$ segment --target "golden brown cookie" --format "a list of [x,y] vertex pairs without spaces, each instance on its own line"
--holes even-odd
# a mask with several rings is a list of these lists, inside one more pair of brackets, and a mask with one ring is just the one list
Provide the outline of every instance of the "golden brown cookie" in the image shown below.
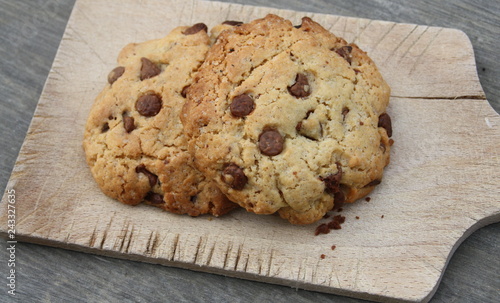
[[200,23],[190,27],[186,26],[176,28],[164,38],[126,46],[119,55],[117,67],[111,71],[108,77],[108,83],[96,99],[90,113],[86,126],[83,145],[87,160],[95,180],[105,194],[124,203],[134,205],[143,202],[153,205],[174,213],[196,216],[207,213],[217,216],[225,213],[235,207],[211,180],[206,179],[194,166],[192,158],[187,149],[187,142],[179,116],[185,100],[185,90],[192,82],[192,77],[203,61],[210,46],[206,25]]
[[303,18],[301,25],[294,27],[289,21],[274,15],[269,15],[264,18],[218,32],[217,39],[187,92],[188,99],[181,118],[190,141],[189,146],[198,167],[209,179],[215,180],[219,187],[229,198],[248,210],[260,214],[271,214],[277,212],[284,218],[295,224],[308,224],[318,220],[338,202],[351,202],[369,193],[382,179],[384,167],[389,163],[391,122],[386,110],[389,100],[390,89],[369,57],[355,45],[337,37],[309,18]]

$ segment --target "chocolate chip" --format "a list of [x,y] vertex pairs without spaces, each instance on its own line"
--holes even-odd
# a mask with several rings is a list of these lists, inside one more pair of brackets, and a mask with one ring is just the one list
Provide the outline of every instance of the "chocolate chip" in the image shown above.
[[132,117],[127,116],[123,116],[123,121],[124,127],[127,133],[128,133],[132,132],[135,128],[134,118]]
[[385,153],[386,151],[386,147],[384,143],[382,142],[381,141],[379,147],[382,151],[382,153]]
[[297,123],[295,129],[297,130],[295,131],[300,131],[302,127],[302,121],[301,121]]
[[113,84],[118,78],[122,76],[125,70],[126,69],[122,66],[121,66],[114,68],[108,75],[108,82],[109,84]]
[[[340,189],[340,181],[342,177],[342,170],[341,166],[338,162],[337,165],[337,173],[328,175],[329,176],[323,177],[319,176],[319,179],[325,183],[325,190],[329,193],[334,195],[339,192],[343,194]],[[341,200],[342,198],[339,193],[338,195],[336,200]],[[343,198],[345,200],[345,195]],[[337,201],[337,202],[341,202],[342,201]]]
[[349,110],[350,112],[349,108],[345,107],[342,109],[342,114],[344,122],[345,120],[346,115],[349,113]]
[[266,129],[259,135],[259,143],[258,145],[261,152],[265,155],[270,156],[274,156],[279,154],[282,152],[284,144],[284,139],[279,132],[275,129]]
[[163,196],[157,193],[151,192],[151,191],[147,193],[144,199],[148,201],[153,204],[162,204],[164,203]]
[[181,96],[184,98],[188,97],[187,96],[187,92],[190,86],[191,85],[187,85],[184,87],[183,88],[181,92]]
[[[303,17],[302,19],[302,23],[299,25],[294,25],[295,28],[300,29],[304,23],[304,21],[309,22],[309,23],[313,22],[311,18],[307,17]],[[309,31],[309,29],[306,29],[306,31]]]
[[239,26],[243,24],[243,22],[239,21],[227,20],[222,23],[222,24],[226,25],[235,26]]
[[309,110],[306,114],[305,118],[297,124],[295,128],[298,133],[303,136],[310,140],[312,140],[316,141],[322,137],[323,135],[323,128],[322,123],[318,121],[316,117],[313,117],[310,121],[309,118],[314,112],[314,110]]
[[232,102],[230,105],[230,110],[232,115],[236,117],[242,117],[246,116],[252,112],[255,106],[255,104],[253,98],[246,94],[242,94],[233,98]]
[[203,31],[207,32],[207,26],[203,23],[198,23],[186,29],[183,33],[185,35],[190,35],[198,33],[198,32],[203,30]]
[[375,186],[380,184],[381,182],[381,180],[377,179],[375,180],[374,180],[365,185],[364,188],[369,187]]
[[238,165],[231,163],[223,170],[222,176],[222,180],[226,183],[232,188],[238,190],[242,190],[248,181],[248,180],[246,176],[243,171]]
[[147,170],[144,164],[140,164],[135,168],[136,173],[142,173],[146,175],[149,181],[150,186],[152,187],[157,184],[158,178],[156,175]]
[[157,115],[161,109],[162,105],[162,101],[160,96],[156,94],[152,93],[149,93],[138,98],[135,105],[136,110],[143,116],[149,117]]
[[346,199],[344,192],[342,190],[338,190],[340,191],[334,193],[334,200],[336,204],[339,203],[344,203]]
[[108,122],[104,123],[101,129],[102,134],[103,133],[107,132],[110,128],[108,123],[106,123]]
[[351,64],[351,58],[352,58],[351,54],[352,50],[352,46],[347,45],[336,49],[334,49],[336,53],[340,55],[342,57],[350,64]]
[[390,137],[392,136],[392,124],[390,116],[386,113],[384,113],[379,116],[378,128],[379,127],[381,127],[385,129],[389,138]]
[[142,64],[140,72],[140,79],[141,81],[147,79],[157,76],[161,71],[161,69],[155,64],[148,59],[143,57],[141,60]]
[[308,80],[305,74],[299,73],[298,73],[296,77],[295,82],[293,85],[288,87],[290,94],[297,98],[301,98],[309,96],[311,92],[310,93],[310,88]]
[[190,201],[193,203],[196,203],[197,199],[197,195],[192,196],[190,197]]

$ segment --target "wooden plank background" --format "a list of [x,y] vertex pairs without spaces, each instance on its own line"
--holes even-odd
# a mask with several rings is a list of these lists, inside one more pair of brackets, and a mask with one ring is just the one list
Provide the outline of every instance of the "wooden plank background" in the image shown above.
[[[480,94],[480,89],[477,85],[477,82],[476,84],[470,83],[470,85],[466,84],[467,85],[462,85],[455,87],[451,88],[453,89],[453,94],[449,95],[444,95],[440,94],[430,95],[431,98],[449,98],[452,96],[458,96],[462,98],[460,99],[466,99],[471,96],[475,99],[482,99],[481,92]],[[82,284],[80,279],[86,279],[86,278],[85,274],[77,275],[77,278],[74,280],[68,280],[67,277],[70,272],[74,272],[75,271],[75,267],[67,266],[70,269],[63,269],[58,267],[60,266],[57,266],[52,269],[52,272],[59,270],[63,271],[60,274],[64,282],[59,282],[62,284],[68,285],[68,284],[73,286],[69,287],[70,291],[62,291],[62,293],[68,292],[66,295],[70,296],[73,295],[74,298],[75,294],[81,292],[83,288],[82,289]],[[488,282],[492,282],[490,283],[485,283],[488,287],[485,289],[478,289],[483,291],[477,291],[472,293],[472,295],[476,295],[480,297],[482,296],[488,299],[488,295],[490,292],[493,293],[498,290],[498,286],[496,289],[495,286],[498,279],[498,276],[493,275],[493,278]],[[205,286],[217,289],[217,287],[223,287],[220,289],[224,289],[227,287],[224,287],[224,282],[220,282],[221,280],[217,280],[218,279],[223,279],[222,281],[227,281],[227,279],[222,277],[216,276],[212,278],[215,279],[215,281],[219,281],[219,283],[211,284]],[[27,291],[26,294],[28,297],[29,295],[34,296],[41,293],[45,294],[46,298],[50,297],[50,292],[44,291],[43,291],[39,288],[37,289],[36,287],[30,291]],[[403,94],[395,94],[393,90],[393,92],[394,96],[415,98],[423,95],[419,94],[419,90],[415,90],[414,92]],[[309,296],[308,298],[312,300],[318,298],[317,296],[324,296],[319,294],[300,291],[302,292],[299,293],[297,298],[301,298],[306,294],[305,296]],[[176,290],[174,289],[170,289],[174,292],[173,293],[182,298],[182,296],[187,296],[184,298],[186,298],[193,294],[184,294],[181,290],[184,288],[180,287],[180,288]],[[430,28],[426,32],[433,35],[430,37],[439,37],[440,33],[437,29]],[[483,110],[484,108],[480,106],[480,105],[479,101],[472,101],[474,102],[469,104],[475,104],[477,105],[467,107],[467,111],[468,110],[476,108],[475,109]],[[113,243],[112,245],[118,246],[119,245],[121,250],[122,249],[124,248],[133,249],[133,245],[131,246],[126,243],[122,242],[123,243]],[[106,259],[106,263],[111,263],[110,267],[113,268],[114,265],[119,264],[123,264],[122,261],[111,259]],[[247,289],[248,293],[252,293],[254,290],[259,289],[260,285],[261,284],[250,284],[248,285],[252,285]],[[456,101],[453,101],[449,100],[447,105],[442,108],[442,112],[450,109],[448,108],[452,108]],[[104,239],[97,238],[93,239],[93,244],[97,244],[101,243],[104,245],[106,241],[102,240]],[[275,292],[280,292],[278,291],[282,290],[287,293],[287,290],[282,288],[276,287],[274,287],[270,288],[271,289]],[[101,293],[101,296],[107,296],[111,298],[113,297],[114,293],[112,292],[108,292],[104,294]],[[231,297],[226,294],[221,294],[222,301],[224,301],[224,297],[228,302]],[[349,35],[351,34],[354,35],[350,37],[359,36],[360,36],[359,33],[348,33],[350,32],[346,33],[346,37],[349,41]],[[440,82],[436,83],[438,89],[434,89],[433,91],[438,92],[442,92],[443,88],[439,86]],[[194,273],[188,272],[190,273],[186,273],[186,277],[192,278],[194,276],[195,277],[199,277]],[[208,290],[200,290],[200,294],[198,292],[199,298],[203,298],[203,294],[207,293]],[[365,23],[367,24],[363,24],[365,29],[366,28],[370,28],[368,27],[378,24],[376,23]],[[203,257],[203,253],[199,261],[202,265],[204,263],[203,262],[207,260],[207,256]],[[455,114],[460,114],[465,112],[459,108],[454,108],[454,110],[456,110]],[[32,282],[28,285],[35,285],[35,286],[41,283],[43,283],[39,281],[29,281]],[[90,258],[89,260],[102,260],[100,259],[92,259],[95,258],[100,258],[91,256],[89,257],[86,254],[84,258]],[[359,41],[357,42],[361,44],[364,43],[368,45],[371,45],[370,41]],[[417,68],[413,69],[409,69],[411,70],[413,74],[420,72]],[[425,103],[428,102],[434,102],[432,101],[426,100],[422,100],[422,104],[432,104],[430,103]],[[18,83],[15,83],[21,86],[19,86],[19,91],[23,91],[24,87],[25,86],[23,86]],[[461,50],[462,52],[466,52],[461,54],[461,56],[467,56],[467,50]],[[35,261],[33,267],[40,266],[40,262]],[[243,292],[238,295],[239,294],[235,294],[240,297],[245,297],[244,292],[246,291],[241,291]],[[165,269],[156,269],[156,268],[152,271],[164,272]],[[385,54],[389,54],[389,52],[381,52],[380,56],[383,60],[383,55]],[[36,249],[40,249],[42,251],[49,248],[40,247],[36,246]],[[174,241],[172,242],[179,241],[179,239],[167,239],[167,243],[169,241]],[[51,3],[47,4],[46,8],[52,7],[55,3],[49,4]],[[124,239],[129,235],[126,233],[120,236]],[[134,263],[131,263],[131,268],[134,268],[134,266],[140,266]],[[398,98],[393,99],[396,105],[399,101]],[[151,268],[146,266],[149,266],[147,265],[141,265],[141,268]],[[65,184],[61,184],[59,188],[64,189]],[[96,299],[100,297],[92,297],[90,294],[89,297],[91,299]],[[71,256],[76,256],[80,257],[81,256],[76,253],[72,253],[75,254]],[[239,283],[243,283],[243,285],[245,285],[244,283],[249,283],[247,282],[239,282],[239,280],[235,280]],[[9,63],[8,67],[14,69],[11,63],[10,65]],[[377,38],[369,36],[364,38],[368,39],[371,38]],[[23,33],[27,34],[28,32],[25,28]],[[30,266],[26,266],[26,262],[23,267],[28,268],[30,268]],[[38,270],[42,270],[38,268],[31,269],[35,271]],[[168,269],[172,271],[169,272],[173,272],[178,273],[173,269]],[[273,297],[266,297],[262,297],[265,299],[274,298]],[[491,265],[491,260],[484,260],[484,262],[490,262]],[[484,143],[484,141],[480,141],[483,139],[478,139],[480,143]],[[40,184],[39,184],[35,184],[35,186],[44,186]],[[27,245],[23,247],[32,247],[32,245]],[[72,290],[76,291],[74,292],[76,293],[71,294],[71,290]],[[415,27],[409,27],[408,30],[410,30],[414,28]],[[152,241],[149,243],[157,243],[157,241]],[[468,75],[464,75],[464,78],[467,79]],[[151,239],[155,239],[154,235],[153,234]],[[30,75],[23,75],[24,77],[28,77]],[[393,82],[395,80],[389,79],[388,80]],[[208,245],[208,241],[207,239],[207,243],[203,244],[204,245]],[[48,232],[49,234],[53,231],[49,230]],[[151,249],[155,246],[151,244]],[[233,294],[237,291],[233,289]],[[20,49],[21,53],[23,50],[21,47]],[[468,71],[472,70],[469,68],[470,69],[465,69]],[[465,92],[465,94],[462,94],[461,91]],[[477,121],[478,123],[481,122],[481,123],[484,121]],[[109,56],[113,57],[113,53]],[[14,71],[13,75],[16,75],[15,71]],[[396,88],[395,92],[397,93],[398,91]],[[265,289],[269,289],[267,285]],[[150,298],[154,298],[153,294]],[[43,233],[43,230],[38,231]],[[399,77],[394,78],[398,80]],[[8,96],[7,92],[4,94]],[[71,121],[69,118],[67,122]],[[60,229],[65,229],[62,227],[60,227]],[[19,253],[21,256],[21,249]],[[165,284],[163,281],[161,285]],[[200,285],[206,285],[202,283],[201,283]],[[492,286],[489,288],[488,284]],[[155,291],[149,293],[155,293],[156,289]],[[155,33],[151,33],[152,36]],[[370,49],[366,49],[369,51],[370,53]],[[377,58],[378,61],[381,58]],[[450,74],[451,77],[454,74]],[[4,90],[2,90],[2,93],[4,93]],[[405,90],[401,90],[402,93]],[[5,115],[6,118],[9,115]],[[37,260],[34,258],[33,256],[33,260]],[[482,267],[486,267],[486,264]],[[497,280],[494,280],[496,276]],[[21,277],[19,281],[22,281]],[[130,286],[130,282],[128,286],[129,288]],[[452,290],[456,292],[458,290]],[[417,86],[411,86],[414,87],[419,87]],[[48,270],[47,267],[44,269]],[[470,292],[468,295],[471,296]],[[437,30],[435,31],[433,33],[433,30]],[[394,107],[392,108],[398,108],[396,107],[398,106]],[[114,223],[109,223],[110,225]],[[54,76],[57,78],[57,75]],[[271,252],[266,252],[269,253],[273,253]],[[233,283],[237,283],[235,282],[230,282]],[[99,72],[103,73],[103,71]],[[416,83],[412,83],[410,84],[414,84]],[[11,86],[7,87],[11,88]],[[406,101],[402,101],[400,102],[404,102]],[[422,117],[420,118],[424,118],[426,117]],[[54,254],[58,255],[58,253]],[[199,274],[197,275],[201,275],[203,274]],[[53,296],[57,297],[57,295]],[[247,297],[245,298],[249,298],[251,297]],[[112,48],[111,45],[110,48]],[[494,240],[493,243],[495,243]],[[477,289],[477,287],[474,288]],[[386,37],[389,38],[391,37]],[[393,76],[395,75],[390,75]],[[483,102],[485,101],[480,101]],[[490,116],[493,117],[495,116]],[[466,118],[468,117],[463,117]],[[70,156],[69,154],[68,157]],[[49,251],[51,250],[46,250]],[[115,262],[117,263],[112,263]],[[127,265],[129,264],[128,262]],[[107,269],[106,272],[108,271]],[[124,271],[127,272],[129,271]],[[147,280],[150,281],[152,280]],[[118,298],[120,297],[115,297]],[[324,297],[327,298],[329,297]]]

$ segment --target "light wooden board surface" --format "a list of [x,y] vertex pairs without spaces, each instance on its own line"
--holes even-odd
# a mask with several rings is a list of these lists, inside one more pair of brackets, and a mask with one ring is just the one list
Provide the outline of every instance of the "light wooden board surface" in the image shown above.
[[[15,188],[18,202],[17,234],[21,240],[223,274],[262,281],[377,300],[425,301],[429,299],[453,250],[472,231],[486,224],[500,220],[498,157],[500,119],[487,103],[476,75],[473,53],[469,40],[462,32],[455,30],[316,14],[307,14],[333,32],[361,46],[376,62],[392,88],[392,96],[389,112],[393,115],[396,142],[383,184],[371,196],[371,203],[361,201],[343,208],[347,219],[343,229],[317,237],[313,236],[315,226],[292,226],[273,216],[259,217],[239,211],[221,219],[193,218],[172,215],[144,206],[132,208],[107,199],[99,192],[86,167],[81,144],[84,123],[93,99],[102,87],[108,71],[114,67],[117,53],[127,43],[160,37],[178,25],[205,22],[209,27],[227,19],[250,20],[272,12],[299,23],[304,13],[210,2],[172,1],[167,11],[162,4],[129,0],[114,4],[91,1],[77,2],[10,181],[7,188]],[[7,215],[5,196],[2,205],[2,232]]]

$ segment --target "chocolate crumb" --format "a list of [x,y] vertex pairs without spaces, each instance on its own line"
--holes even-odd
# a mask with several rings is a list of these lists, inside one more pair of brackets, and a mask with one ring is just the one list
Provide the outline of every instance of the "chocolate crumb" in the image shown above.
[[321,259],[325,259],[326,255],[325,254],[321,254],[320,258],[321,256]]
[[334,221],[329,222],[327,225],[329,229],[333,229],[336,230],[341,229],[341,225],[338,221],[332,220]]
[[371,200],[371,198],[370,197],[366,197],[365,200],[366,202],[370,202]]
[[328,176],[324,177],[320,176],[319,179],[325,183],[325,189],[328,193],[333,194],[340,192],[340,181],[342,177],[342,168],[340,164],[341,163],[336,163],[337,168],[337,172],[334,174],[329,174]]
[[384,218],[384,215],[382,215],[381,218]]
[[335,217],[339,217],[337,219],[340,223],[344,223],[346,219],[346,217],[344,216],[339,215]]
[[334,246],[333,244],[331,247],[331,250],[335,250],[336,248],[335,244]]
[[327,224],[322,224],[320,225],[316,228],[315,233],[316,236],[320,234],[327,234],[331,231],[330,230]]
[[341,224],[345,222],[346,217],[341,215],[337,215],[333,217],[332,221],[322,224],[317,227],[315,231],[315,235],[324,234],[328,234],[332,228],[333,229],[336,230],[341,229]]
[[361,218],[358,216],[354,217],[359,220]]

